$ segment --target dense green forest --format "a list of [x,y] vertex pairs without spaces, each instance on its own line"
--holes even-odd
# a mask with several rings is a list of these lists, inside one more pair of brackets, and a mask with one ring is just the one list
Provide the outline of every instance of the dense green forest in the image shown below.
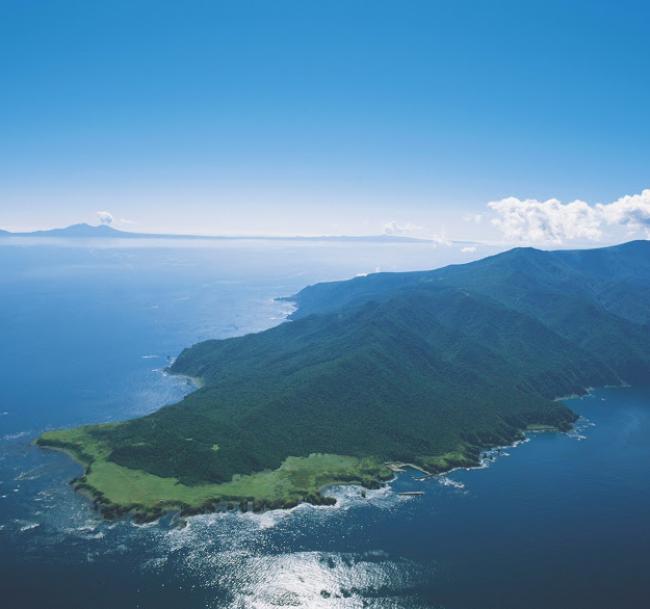
[[344,282],[326,283],[308,287],[293,297],[298,307],[291,320],[265,332],[224,340],[205,341],[181,352],[170,371],[203,379],[204,386],[181,401],[147,416],[115,425],[84,428],[84,435],[99,447],[102,459],[120,467],[178,481],[187,486],[228,483],[234,476],[278,469],[288,457],[307,457],[315,453],[373,459],[373,463],[411,462],[433,471],[476,463],[482,448],[513,442],[530,425],[547,425],[562,429],[570,427],[576,416],[555,397],[582,392],[589,386],[646,381],[650,376],[650,242],[634,242],[620,246],[592,250],[546,252],[523,247],[473,263],[418,273],[380,273]]

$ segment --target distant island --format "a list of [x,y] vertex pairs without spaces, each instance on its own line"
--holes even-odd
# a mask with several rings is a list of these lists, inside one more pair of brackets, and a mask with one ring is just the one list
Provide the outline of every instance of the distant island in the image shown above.
[[[255,235],[197,235],[154,233],[141,233],[118,230],[106,224],[92,225],[85,223],[79,223],[67,227],[27,232],[11,232],[4,230],[0,230],[0,239],[13,237],[30,238],[101,239],[160,239],[183,240],[215,240],[230,241],[237,240],[294,241],[310,241],[380,243],[432,243],[432,240],[401,235],[386,234],[374,235],[328,235],[306,236],[295,235],[291,236]],[[453,243],[462,244],[468,244],[473,242],[458,242]]]
[[288,298],[298,305],[290,320],[264,332],[223,340],[209,340],[184,350],[170,368],[170,372],[200,379],[202,386],[181,401],[143,417],[119,423],[47,432],[36,441],[40,446],[64,450],[85,466],[85,473],[73,482],[75,488],[88,495],[106,518],[129,514],[138,520],[152,520],[169,510],[189,514],[233,507],[258,510],[293,506],[300,502],[333,503],[321,489],[333,483],[355,483],[371,488],[386,483],[399,465],[410,464],[432,474],[479,464],[482,450],[515,442],[531,429],[569,430],[577,417],[558,397],[585,393],[589,387],[647,382],[650,377],[650,241],[636,241],[618,246],[591,250],[553,251],[519,248],[472,263],[423,272],[378,273],[345,281],[313,285]]

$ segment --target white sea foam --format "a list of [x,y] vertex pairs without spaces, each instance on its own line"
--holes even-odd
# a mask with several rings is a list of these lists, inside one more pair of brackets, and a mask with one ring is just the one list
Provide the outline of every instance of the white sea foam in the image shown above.
[[168,560],[168,556],[162,556],[158,557],[152,558],[143,562],[142,566],[146,570],[156,571],[161,569],[166,564]]
[[587,418],[582,415],[575,424],[573,428],[566,433],[567,437],[574,439],[578,441],[582,441],[587,439],[586,431],[590,428],[595,426],[595,424]]
[[509,448],[513,449],[518,447],[531,441],[530,437],[527,435],[521,439],[514,441],[511,445],[492,448],[486,450],[481,453],[480,461],[480,465],[477,467],[464,468],[468,470],[475,469],[481,469],[489,467],[492,463],[496,462],[499,457],[508,457],[512,455],[504,449]]
[[567,437],[580,441],[586,440],[587,436],[576,429],[573,429],[566,433]]
[[8,441],[12,441],[29,435],[31,433],[28,431],[22,431],[15,433],[11,434],[7,434],[3,436],[2,437],[3,440]]
[[295,511],[299,506],[290,510],[271,510],[259,513],[249,512],[239,514],[235,516],[261,530],[271,529],[276,527],[282,522],[291,516],[291,512]]
[[158,526],[158,520],[153,521],[144,523],[138,523],[131,521],[129,521],[131,526],[141,529],[145,529],[152,528]]
[[105,533],[102,531],[98,531],[98,532],[91,534],[86,535],[86,539],[90,539],[97,540],[103,539],[105,537]]
[[50,492],[46,490],[40,490],[33,499],[34,501],[38,502],[45,501],[52,498],[54,495]]
[[34,480],[39,478],[42,476],[36,472],[40,472],[41,468],[39,467],[24,471],[17,475],[14,479],[16,481],[21,481]]
[[442,486],[449,487],[461,490],[465,488],[465,484],[459,481],[449,478],[445,476],[438,477],[438,481]]
[[105,532],[99,528],[101,523],[93,521],[87,521],[83,524],[76,527],[69,527],[62,529],[66,534],[90,540],[97,540],[105,538]]
[[400,500],[400,496],[395,493],[389,484],[377,489],[366,489],[357,485],[332,485],[323,490],[325,494],[336,499],[337,503],[331,506],[317,506],[314,508],[322,511],[346,509],[367,505],[371,505],[378,508],[389,509],[395,506]]

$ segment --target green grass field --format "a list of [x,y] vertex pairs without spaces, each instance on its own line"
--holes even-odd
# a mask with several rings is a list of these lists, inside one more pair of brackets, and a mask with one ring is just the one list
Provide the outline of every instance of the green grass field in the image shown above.
[[75,483],[78,488],[87,492],[109,510],[130,511],[154,517],[165,511],[181,509],[190,512],[208,511],[221,502],[233,503],[252,502],[257,509],[292,506],[304,500],[314,503],[329,503],[320,493],[322,487],[337,483],[354,483],[372,487],[393,476],[390,469],[376,459],[324,454],[313,454],[306,457],[288,457],[278,469],[247,475],[236,475],[229,483],[186,485],[171,477],[161,477],[142,471],[121,466],[108,460],[109,449],[89,433],[96,425],[74,429],[46,432],[38,439],[38,445],[65,451],[86,467],[86,473]]

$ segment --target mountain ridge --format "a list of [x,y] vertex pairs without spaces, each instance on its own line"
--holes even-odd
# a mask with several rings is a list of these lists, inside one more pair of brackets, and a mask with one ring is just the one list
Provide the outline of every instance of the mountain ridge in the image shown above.
[[[373,486],[389,476],[386,463],[412,463],[432,473],[478,464],[481,450],[519,440],[529,426],[568,429],[577,416],[556,398],[563,395],[584,393],[588,387],[647,381],[650,373],[650,291],[650,242],[581,252],[546,252],[529,248],[516,249],[472,263],[416,273],[383,273],[307,287],[293,297],[299,307],[290,321],[263,332],[222,340],[207,340],[182,351],[171,367],[171,372],[201,379],[203,386],[180,401],[147,416],[113,425],[44,434],[39,443],[69,450],[88,467],[80,485],[91,490],[109,512],[129,509],[128,497],[109,483],[117,475],[126,482],[138,472],[154,490],[164,481],[174,481],[174,493],[183,488],[182,509],[210,510],[218,497],[254,502],[257,507],[327,501],[319,491],[321,482],[354,481]],[[150,516],[173,495],[152,493],[136,504]],[[329,465],[347,458],[345,468],[325,473],[312,465],[320,459]],[[109,482],[94,472],[97,466],[112,472]],[[612,297],[619,285],[626,289],[624,302]],[[189,501],[202,488],[201,500]],[[298,475],[294,468],[309,470]]]

